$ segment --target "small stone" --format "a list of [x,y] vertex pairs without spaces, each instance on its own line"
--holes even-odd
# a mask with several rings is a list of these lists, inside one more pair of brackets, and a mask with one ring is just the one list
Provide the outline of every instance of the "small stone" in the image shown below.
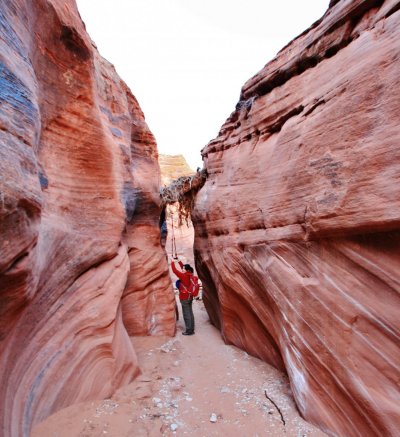
[[215,423],[217,422],[217,415],[214,413],[212,413],[210,417],[210,422]]
[[178,425],[174,423],[173,422],[170,426],[170,428],[172,431],[176,431],[178,429]]
[[159,408],[162,408],[163,406],[164,405],[160,402],[155,405]]
[[152,400],[155,406],[156,405],[158,404],[161,403],[161,399],[156,397],[155,396]]
[[230,391],[231,390],[227,387],[222,387],[220,391],[222,392],[220,393],[229,393]]

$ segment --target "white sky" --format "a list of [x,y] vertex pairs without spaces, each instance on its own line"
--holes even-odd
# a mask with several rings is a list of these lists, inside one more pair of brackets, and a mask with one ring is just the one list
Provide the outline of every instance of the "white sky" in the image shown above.
[[234,109],[239,97],[242,85],[255,74],[285,45],[323,15],[330,0],[77,0],[80,13],[90,35],[96,44],[102,56],[114,64],[118,73],[131,89],[145,114],[146,120],[157,140],[159,152],[165,154],[183,154],[191,167],[202,166],[200,151],[208,142],[216,136],[221,126]]

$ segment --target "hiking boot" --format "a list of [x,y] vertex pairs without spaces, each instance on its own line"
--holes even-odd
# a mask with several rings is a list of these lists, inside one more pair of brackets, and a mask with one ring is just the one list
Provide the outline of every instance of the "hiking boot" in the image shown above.
[[194,332],[192,331],[186,331],[181,333],[183,334],[181,335],[194,335]]

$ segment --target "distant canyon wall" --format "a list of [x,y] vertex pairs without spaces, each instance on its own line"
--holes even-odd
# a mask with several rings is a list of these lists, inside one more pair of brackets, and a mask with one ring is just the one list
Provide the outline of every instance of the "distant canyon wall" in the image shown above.
[[145,122],[143,114],[135,98],[108,62],[101,58],[86,32],[73,0],[4,0],[0,6],[0,294],[0,379],[2,388],[0,398],[0,434],[9,437],[29,437],[30,427],[58,409],[79,401],[109,396],[115,389],[131,380],[138,373],[137,361],[128,334],[173,334],[175,330],[174,299],[164,252],[160,245],[159,219],[160,209],[159,187],[160,177],[155,141]]
[[342,0],[332,2],[324,17],[287,46],[242,88],[241,99],[217,136],[202,152],[209,177],[197,196],[194,214],[196,266],[204,285],[204,301],[212,321],[220,330],[225,341],[242,348],[288,373],[296,402],[303,416],[330,434],[338,436],[396,436],[400,428],[399,392],[400,342],[400,125],[400,1],[380,1]]
[[167,186],[173,181],[183,176],[189,176],[195,173],[193,169],[191,169],[183,155],[170,155],[160,154],[158,159],[160,167],[161,175],[161,181],[163,186]]

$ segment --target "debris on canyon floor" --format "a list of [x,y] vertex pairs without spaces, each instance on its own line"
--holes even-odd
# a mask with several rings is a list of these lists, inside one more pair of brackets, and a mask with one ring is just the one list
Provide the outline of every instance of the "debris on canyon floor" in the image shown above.
[[[202,302],[196,300],[194,307],[197,326],[195,335],[190,337],[181,336],[182,320],[175,338],[161,337],[136,337],[132,338],[140,363],[142,374],[129,385],[119,390],[109,399],[75,405],[58,412],[34,428],[32,437],[97,437],[101,435],[110,437],[179,436],[208,437],[229,435],[234,436],[292,436],[323,437],[324,433],[305,421],[300,417],[292,398],[287,376],[272,367],[234,347],[224,344],[219,333],[210,323]],[[266,392],[273,403],[266,398]]]

